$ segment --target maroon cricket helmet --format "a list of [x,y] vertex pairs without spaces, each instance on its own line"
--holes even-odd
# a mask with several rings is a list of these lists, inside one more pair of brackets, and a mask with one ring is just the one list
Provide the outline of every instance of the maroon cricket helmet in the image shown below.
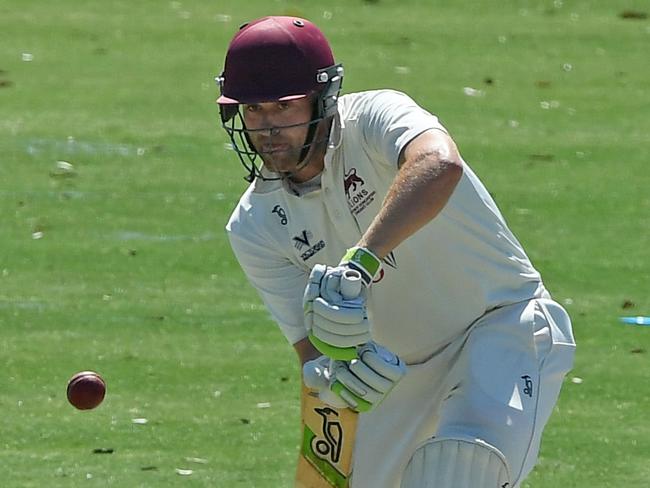
[[258,103],[272,101],[284,101],[301,98],[323,89],[325,80],[318,80],[319,71],[335,65],[334,56],[327,40],[319,28],[305,19],[283,16],[272,16],[259,19],[244,25],[233,38],[229,46],[222,75],[222,92],[216,103],[223,104]]
[[233,38],[227,51],[224,70],[216,79],[220,89],[220,96],[217,100],[221,117],[222,126],[230,137],[233,149],[237,154],[248,173],[245,179],[251,183],[255,178],[268,179],[280,179],[286,176],[267,177],[262,174],[259,162],[260,154],[251,142],[250,135],[252,131],[247,128],[240,108],[242,104],[284,101],[313,96],[312,119],[304,124],[308,129],[295,169],[299,170],[311,162],[309,155],[312,148],[327,142],[328,132],[324,139],[316,140],[318,126],[335,116],[344,73],[342,65],[336,64],[329,43],[321,31],[312,22],[294,17],[264,17],[244,25]]

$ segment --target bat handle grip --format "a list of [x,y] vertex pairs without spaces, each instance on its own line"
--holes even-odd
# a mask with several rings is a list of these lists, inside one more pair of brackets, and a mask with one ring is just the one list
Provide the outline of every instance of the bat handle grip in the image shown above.
[[360,295],[362,287],[362,278],[359,271],[352,269],[347,269],[342,273],[340,284],[340,290],[341,294],[345,300],[351,300],[356,298]]

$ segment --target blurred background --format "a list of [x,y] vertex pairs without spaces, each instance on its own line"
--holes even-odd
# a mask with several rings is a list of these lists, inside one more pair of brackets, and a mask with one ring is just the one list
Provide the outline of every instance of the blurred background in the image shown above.
[[[271,320],[231,254],[223,228],[245,185],[242,169],[219,125],[214,77],[220,73],[227,44],[242,23],[264,15],[297,15],[319,24],[346,70],[343,92],[389,87],[406,92],[444,122],[465,158],[489,188],[556,299],[565,305],[573,318],[580,349],[544,438],[539,465],[523,487],[646,487],[650,478],[650,428],[646,416],[650,397],[649,328],[621,323],[619,317],[650,315],[650,203],[647,164],[650,151],[650,71],[646,54],[650,45],[650,4],[645,0],[509,0],[497,2],[398,0],[264,1],[143,1],[0,0],[0,379],[0,461],[4,487],[71,486],[292,486],[299,441],[299,370],[294,354]],[[97,410],[77,412],[65,400],[65,382],[78,370],[100,371],[109,385],[106,400]]]

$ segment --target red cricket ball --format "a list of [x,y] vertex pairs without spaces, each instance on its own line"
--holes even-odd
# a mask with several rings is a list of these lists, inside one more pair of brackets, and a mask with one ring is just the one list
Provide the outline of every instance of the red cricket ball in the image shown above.
[[69,381],[67,387],[67,397],[70,403],[76,408],[82,410],[87,410],[95,408],[103,401],[106,391],[106,385],[103,379],[96,372],[90,371],[82,371],[74,375]]

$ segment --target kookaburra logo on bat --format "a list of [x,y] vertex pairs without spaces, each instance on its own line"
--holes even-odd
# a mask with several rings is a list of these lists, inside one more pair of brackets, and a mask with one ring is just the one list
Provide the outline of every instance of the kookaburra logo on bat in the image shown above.
[[323,408],[315,408],[315,412],[321,416],[322,422],[322,433],[324,438],[317,434],[311,441],[311,449],[319,458],[325,460],[330,463],[335,464],[339,462],[343,443],[343,430],[336,411],[328,407]]

